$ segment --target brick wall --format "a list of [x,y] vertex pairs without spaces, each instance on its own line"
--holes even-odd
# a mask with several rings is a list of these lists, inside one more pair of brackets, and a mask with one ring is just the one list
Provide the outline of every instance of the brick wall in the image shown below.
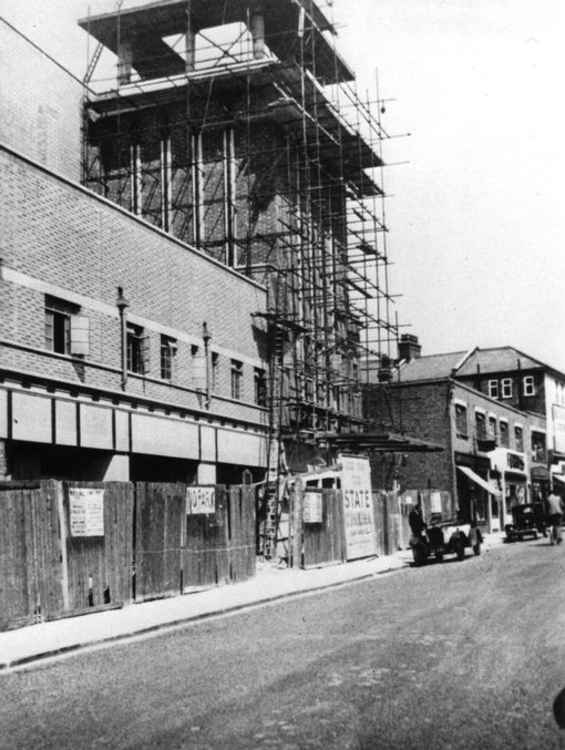
[[403,461],[397,453],[396,466],[392,466],[390,457],[375,459],[372,466],[374,480],[380,485],[384,481],[390,489],[395,468],[402,488],[432,488],[442,490],[453,491],[453,474],[450,441],[450,384],[445,381],[426,384],[403,385],[399,388],[386,388],[375,386],[366,386],[364,390],[364,402],[365,416],[374,423],[373,429],[405,433],[411,437],[436,443],[444,447],[444,451],[436,453],[407,453]]
[[[150,342],[150,380],[131,378],[129,389],[151,398],[180,399],[180,392],[173,393],[160,379],[160,335],[165,334],[179,339],[173,381],[186,390],[193,386],[192,346],[203,349],[202,324],[205,320],[212,335],[211,348],[219,351],[221,377],[217,394],[225,399],[217,404],[224,414],[238,412],[239,406],[230,402],[229,375],[231,357],[243,361],[243,402],[254,402],[254,367],[262,365],[262,334],[253,324],[252,313],[265,309],[265,292],[261,287],[221,266],[86,191],[24,161],[7,150],[0,150],[0,196],[5,202],[2,289],[0,303],[3,322],[3,338],[41,351],[45,346],[45,292],[79,303],[81,312],[90,320],[90,352],[83,365],[70,357],[42,357],[41,353],[16,349],[3,353],[2,361],[11,366],[41,372],[45,375],[104,388],[120,388],[120,325],[115,302],[117,285],[122,286],[129,302],[128,317],[144,327]],[[250,406],[246,413],[257,412]]]
[[506,402],[499,402],[486,396],[472,389],[455,384],[453,394],[454,398],[467,407],[467,438],[454,436],[454,450],[459,453],[473,453],[476,447],[476,411],[484,412],[488,424],[489,416],[495,417],[498,435],[501,420],[505,421],[508,425],[509,449],[522,452],[516,443],[515,432],[515,427],[520,425],[523,429],[524,452],[528,453],[531,443],[531,430],[538,428],[545,432],[546,422],[545,417],[535,414],[522,412],[510,407]]
[[83,88],[81,84],[33,46],[3,23],[0,23],[0,103],[0,141],[46,166],[74,180],[80,180],[81,136],[81,105]]

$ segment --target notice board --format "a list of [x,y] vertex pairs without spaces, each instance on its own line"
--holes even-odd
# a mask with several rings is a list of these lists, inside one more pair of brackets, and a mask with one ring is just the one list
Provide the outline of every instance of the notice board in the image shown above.
[[72,537],[83,537],[104,536],[104,489],[80,488],[69,488],[69,499],[70,533]]
[[377,554],[377,537],[376,533],[371,488],[371,479],[369,459],[364,457],[340,456],[339,461],[342,467],[341,482],[344,511],[346,554],[346,559],[350,560]]

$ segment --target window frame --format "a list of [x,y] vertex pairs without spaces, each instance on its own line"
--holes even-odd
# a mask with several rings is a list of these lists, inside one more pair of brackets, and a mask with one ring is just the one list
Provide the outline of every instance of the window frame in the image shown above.
[[462,439],[468,439],[469,435],[468,424],[468,410],[467,405],[459,402],[455,402],[455,425],[456,437]]
[[[500,446],[508,448],[510,447],[510,438],[509,423],[507,419],[500,417],[498,421],[499,425]],[[505,424],[505,430],[501,427]]]
[[177,340],[165,334],[161,334],[160,341],[160,376],[162,380],[172,381],[174,372],[174,362],[177,349]]
[[261,407],[267,407],[267,385],[266,372],[264,368],[254,367],[254,390],[255,404]]
[[487,385],[489,398],[498,399],[500,391],[499,387],[499,383],[498,379],[489,379]]
[[[524,453],[524,429],[522,425],[514,424],[514,441],[515,447],[517,452]],[[518,433],[520,433],[520,440],[518,440]]]
[[141,375],[145,374],[145,366],[143,353],[144,328],[128,322],[126,328],[126,367],[128,372],[135,375]]
[[[478,440],[487,440],[487,420],[485,411],[476,408],[474,412],[475,418],[475,433]],[[482,431],[479,430],[480,424],[482,420]]]
[[523,390],[523,396],[527,397],[528,396],[536,396],[535,377],[532,375],[524,375],[522,384]]
[[231,361],[230,386],[231,399],[238,401],[242,401],[242,390],[243,368],[243,362],[233,359]]
[[80,311],[80,307],[63,299],[45,295],[44,306],[44,341],[45,349],[51,352],[62,355],[71,356],[72,350],[71,321],[73,316],[77,315]]
[[[513,398],[513,382],[512,378],[504,378],[500,380],[501,386],[500,391],[501,395],[501,399],[508,400]],[[506,390],[508,387],[508,391]]]
[[212,392],[217,392],[218,386],[219,364],[219,353],[213,350],[210,355],[210,387]]

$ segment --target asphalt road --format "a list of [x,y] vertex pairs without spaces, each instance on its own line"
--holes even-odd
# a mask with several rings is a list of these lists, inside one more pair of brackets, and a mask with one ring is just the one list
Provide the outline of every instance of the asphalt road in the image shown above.
[[558,748],[563,740],[551,712],[552,700],[565,685],[565,545],[550,548],[545,539],[496,548],[480,557],[400,571],[365,582],[194,625],[137,642],[113,646],[0,677],[0,747],[5,748],[162,748],[295,750],[305,748],[371,750],[381,748],[466,748]]

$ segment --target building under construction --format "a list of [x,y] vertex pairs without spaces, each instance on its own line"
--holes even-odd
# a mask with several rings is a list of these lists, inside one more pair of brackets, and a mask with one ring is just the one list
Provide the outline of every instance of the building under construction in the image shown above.
[[[271,471],[286,461],[291,467],[304,468],[318,439],[365,431],[359,386],[368,361],[378,366],[395,350],[397,327],[391,316],[392,296],[389,292],[381,144],[386,135],[379,118],[378,95],[359,95],[354,74],[335,48],[336,28],[326,14],[311,0],[168,0],[81,19],[80,24],[95,41],[86,76],[83,121],[83,184],[90,190],[266,287],[267,306],[255,314],[255,325],[267,366],[266,377],[255,385],[269,411]],[[117,57],[117,76],[107,77],[109,51]],[[215,301],[230,314],[230,296]],[[187,296],[199,291],[186,288]]]

